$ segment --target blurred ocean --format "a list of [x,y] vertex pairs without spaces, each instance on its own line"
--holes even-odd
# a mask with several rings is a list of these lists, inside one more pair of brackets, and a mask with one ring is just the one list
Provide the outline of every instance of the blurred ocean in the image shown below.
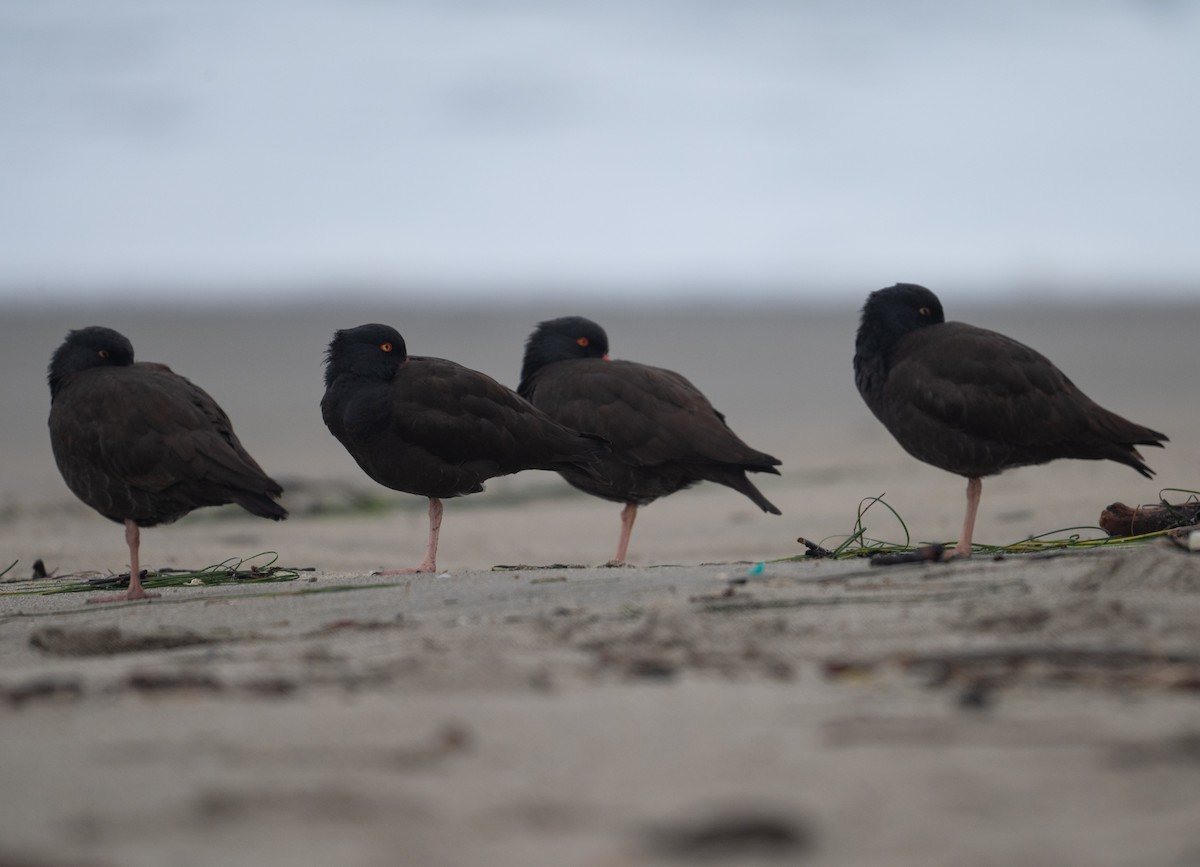
[[860,301],[869,290],[900,280],[923,282],[946,295],[1005,293],[1063,297],[1094,290],[1184,295],[1200,282],[1196,203],[1200,198],[1200,111],[1200,6],[1184,0],[1011,0],[1007,2],[836,0],[400,2],[377,0],[106,0],[4,0],[0,13],[0,304],[122,289],[154,299],[256,298],[345,290],[521,297],[599,293],[618,298],[829,296]]

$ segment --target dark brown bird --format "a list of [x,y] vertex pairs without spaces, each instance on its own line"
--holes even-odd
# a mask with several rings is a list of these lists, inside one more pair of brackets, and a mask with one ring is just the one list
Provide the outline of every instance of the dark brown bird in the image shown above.
[[610,442],[611,454],[601,460],[599,476],[585,474],[567,466],[558,471],[574,487],[601,498],[624,503],[616,561],[624,562],[638,507],[703,481],[717,482],[744,494],[765,512],[781,514],[746,477],[747,472],[777,473],[778,459],[749,447],[732,432],[724,418],[698,389],[677,372],[628,361],[609,361],[607,332],[587,318],[572,316],[541,322],[527,340],[518,393],[563,424],[600,435]]
[[440,358],[408,356],[404,340],[395,329],[376,323],[336,332],[328,348],[325,375],[326,390],[321,405],[324,422],[369,477],[388,488],[429,497],[429,535],[425,558],[419,567],[382,573],[436,572],[436,556],[443,509],[441,500],[482,491],[485,480],[529,469],[554,470],[566,466],[588,475],[590,463],[608,448],[599,437],[583,435],[556,422],[504,386],[484,374]]
[[139,563],[140,528],[170,523],[199,507],[236,503],[257,516],[280,520],[288,514],[275,500],[283,493],[281,487],[266,475],[240,444],[224,411],[206,392],[161,364],[135,362],[131,341],[113,329],[94,326],[70,332],[52,357],[48,374],[51,397],[49,424],[52,448],[59,469],[71,492],[102,515],[125,526],[130,559],[130,581],[127,593],[89,601],[135,600],[154,596],[141,587]]
[[914,284],[899,284],[870,294],[862,310],[854,360],[856,386],[870,409],[906,451],[920,460],[968,479],[966,516],[954,556],[970,557],[974,524],[981,491],[981,478],[1015,467],[1041,464],[1061,458],[1117,461],[1150,478],[1153,472],[1143,463],[1136,445],[1161,446],[1167,436],[1123,419],[1087,398],[1059,369],[1038,352],[1002,334],[958,322],[945,322],[941,303],[930,290]]

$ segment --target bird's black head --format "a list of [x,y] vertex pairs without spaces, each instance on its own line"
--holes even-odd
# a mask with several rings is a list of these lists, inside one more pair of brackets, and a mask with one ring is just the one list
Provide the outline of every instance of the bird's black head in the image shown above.
[[562,360],[590,358],[604,359],[608,352],[608,340],[604,329],[589,319],[578,316],[569,316],[541,322],[526,342],[521,378],[523,384],[540,369],[548,364]]
[[340,375],[351,375],[371,379],[390,380],[407,357],[406,345],[401,335],[392,327],[373,323],[337,331],[329,345],[326,356],[325,384],[327,388]]
[[862,309],[856,348],[857,353],[874,352],[889,353],[904,335],[925,327],[945,322],[942,306],[936,295],[927,288],[914,284],[898,284],[870,293]]
[[129,339],[113,329],[97,326],[91,326],[69,332],[65,340],[53,354],[48,370],[48,377],[52,398],[56,395],[68,376],[91,368],[128,366],[134,364],[134,351]]

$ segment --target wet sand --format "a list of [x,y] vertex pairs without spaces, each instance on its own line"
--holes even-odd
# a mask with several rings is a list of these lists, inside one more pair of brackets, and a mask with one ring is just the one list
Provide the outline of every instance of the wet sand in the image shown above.
[[[581,305],[447,311],[398,302],[183,313],[151,310],[7,311],[3,325],[5,471],[0,482],[0,568],[19,560],[0,587],[1,862],[41,864],[627,864],[668,862],[859,864],[1189,864],[1199,862],[1200,558],[1163,547],[878,569],[857,561],[749,565],[802,553],[796,536],[835,541],[852,529],[860,500],[883,493],[917,540],[952,540],[962,518],[963,480],[908,459],[860,403],[850,372],[856,309],[588,309]],[[577,494],[550,473],[493,480],[485,494],[448,503],[438,562],[445,576],[373,578],[370,571],[416,564],[425,536],[425,501],[373,487],[320,424],[321,353],[333,329],[375,320],[397,325],[413,353],[453,357],[515,386],[523,341],[537,319],[570,313],[590,315],[608,327],[613,354],[678,369],[704,390],[746,441],[783,459],[783,476],[755,478],[784,516],[765,516],[736,493],[709,484],[654,503],[639,515],[627,569],[602,568],[616,546],[619,506]],[[68,328],[104,323],[127,333],[142,359],[167,362],[218,398],[250,452],[286,487],[293,518],[280,525],[212,510],[142,534],[145,566],[195,567],[275,550],[281,564],[314,569],[290,583],[168,589],[153,603],[91,607],[78,595],[24,594],[34,558],[56,574],[121,570],[127,560],[121,530],[74,501],[57,475],[46,439],[45,364]],[[1192,345],[1200,309],[958,309],[945,297],[951,316],[1004,331],[1044,351],[1098,402],[1172,436],[1167,450],[1146,450],[1156,481],[1114,464],[1063,462],[986,479],[976,540],[996,544],[1095,521],[1108,502],[1156,502],[1161,487],[1197,488],[1200,456],[1194,409],[1171,363]],[[878,507],[867,514],[870,536],[903,542],[905,529]],[[362,492],[382,499],[379,511],[338,512]],[[498,564],[589,566],[491,571]]]

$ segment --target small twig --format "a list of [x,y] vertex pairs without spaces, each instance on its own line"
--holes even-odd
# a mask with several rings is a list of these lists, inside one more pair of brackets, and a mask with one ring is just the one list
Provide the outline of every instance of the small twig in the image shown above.
[[832,556],[833,552],[803,537],[798,537],[797,542],[804,545],[806,549],[805,558],[823,558]]

